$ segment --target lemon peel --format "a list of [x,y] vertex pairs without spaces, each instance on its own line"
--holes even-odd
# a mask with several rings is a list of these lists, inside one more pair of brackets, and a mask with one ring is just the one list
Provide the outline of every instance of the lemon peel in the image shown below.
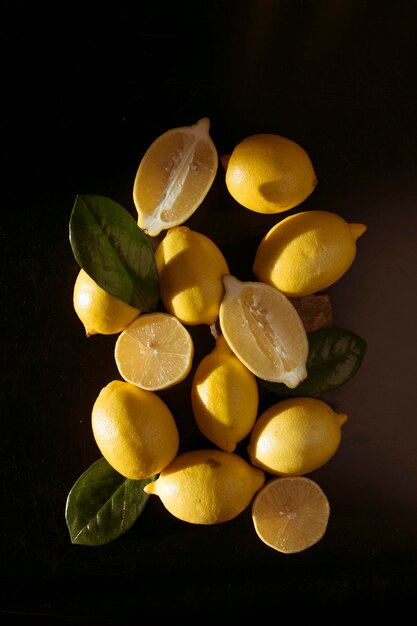
[[225,295],[220,307],[219,318],[221,331],[230,347],[238,357],[255,376],[271,382],[282,382],[291,388],[296,387],[307,375],[306,364],[308,353],[308,342],[306,332],[301,319],[295,308],[288,299],[275,288],[257,281],[242,282],[233,276],[229,275],[224,277]]
[[191,390],[191,397],[193,412],[197,425],[205,437],[220,448],[229,452],[233,452],[238,442],[242,441],[250,432],[256,420],[258,408],[259,396],[256,378],[232,351],[221,334],[217,339],[214,349],[200,361],[194,375]]
[[80,269],[75,282],[73,292],[73,304],[75,312],[84,326],[87,336],[99,334],[109,335],[118,333],[125,329],[141,313],[138,309],[114,297],[101,288],[83,269]]
[[255,497],[252,506],[252,518],[255,530],[259,538],[268,546],[282,553],[289,554],[301,552],[311,547],[322,539],[327,529],[330,513],[330,505],[327,497],[319,485],[308,477],[296,477],[274,478],[268,481]]
[[144,488],[145,493],[158,495],[166,509],[174,516],[189,523],[210,525],[225,522],[234,518],[249,506],[255,493],[263,486],[265,479],[264,471],[254,467],[237,454],[215,449],[201,449],[182,453],[175,458],[169,466],[162,471],[156,481],[148,483]]
[[162,471],[176,456],[179,445],[179,433],[172,413],[163,400],[153,392],[144,390],[127,382],[114,380],[102,389],[97,397],[92,410],[92,429],[95,440],[103,456],[116,471],[130,479],[139,480],[149,478]]
[[221,301],[224,295],[223,276],[229,273],[229,268],[225,258],[218,246],[207,236],[186,226],[179,226],[168,230],[165,236],[155,249],[155,257],[159,278],[161,300],[167,311],[174,315],[185,325],[211,324],[217,319]]
[[301,212],[285,218],[279,222],[268,231],[259,244],[254,258],[253,271],[257,279],[273,286],[289,297],[310,295],[326,289],[340,279],[352,265],[356,255],[356,241],[368,229],[364,223],[349,223],[341,216],[333,212],[316,210]]
[[191,370],[194,353],[194,346],[192,338],[189,332],[175,316],[164,312],[152,312],[140,316],[123,331],[117,339],[115,346],[115,359],[118,370],[124,380],[150,391],[156,391],[169,388],[183,381]]
[[220,159],[226,171],[225,180],[228,191],[237,202],[248,209],[258,213],[271,214],[286,211],[302,203],[313,191],[317,183],[317,178],[310,158],[306,151],[297,143],[290,139],[279,135],[268,133],[263,133],[247,137],[237,144],[230,155],[226,155]]
[[150,236],[157,236],[164,230],[181,224],[189,218],[203,201],[213,183],[218,167],[218,153],[209,134],[210,118],[204,117],[195,124],[168,130],[156,139],[146,151],[141,160],[134,180],[133,197],[138,216],[138,225]]
[[330,405],[318,398],[306,397],[299,397],[279,401],[264,411],[258,418],[251,432],[249,444],[247,450],[251,463],[274,475],[289,476],[295,476],[309,473],[317,469],[329,461],[335,454],[340,444],[341,438],[341,428],[348,418],[346,414],[335,412]]

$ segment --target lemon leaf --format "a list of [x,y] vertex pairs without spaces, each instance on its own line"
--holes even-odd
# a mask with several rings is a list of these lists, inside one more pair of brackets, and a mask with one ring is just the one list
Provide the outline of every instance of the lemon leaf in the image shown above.
[[312,396],[327,392],[337,388],[344,384],[356,374],[363,360],[367,346],[365,340],[356,334],[348,330],[334,327],[335,328],[323,328],[307,333],[309,348],[306,366],[307,370],[307,377],[296,387],[292,389],[281,383],[271,383],[263,380],[258,381],[266,388],[280,396]]
[[156,479],[156,476],[143,480],[132,480],[126,478],[114,470],[106,460],[102,457],[90,466],[77,480],[68,494],[65,511],[65,516],[72,543],[94,546],[106,544],[123,534],[130,528],[142,512],[149,497],[143,490],[146,484]]
[[127,210],[111,199],[98,195],[77,195],[71,214],[69,233],[72,250],[78,263],[99,286],[113,296],[143,312],[153,311],[157,306],[159,301],[159,282],[153,249],[147,237]]

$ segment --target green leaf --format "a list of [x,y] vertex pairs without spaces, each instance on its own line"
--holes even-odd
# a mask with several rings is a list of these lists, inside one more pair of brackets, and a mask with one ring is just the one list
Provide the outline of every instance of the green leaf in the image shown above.
[[273,383],[265,381],[259,381],[263,386],[280,396],[313,396],[336,389],[345,383],[355,375],[361,365],[366,351],[367,345],[364,339],[352,332],[341,328],[323,328],[308,333],[309,349],[307,364],[307,377],[296,388],[292,389],[281,383]]
[[127,210],[109,198],[97,195],[78,195],[75,200],[70,219],[70,242],[75,258],[79,264],[99,286],[113,296],[144,312],[155,310],[159,301],[159,282],[153,249],[147,237]]
[[156,479],[156,476],[143,480],[134,480],[128,479],[121,475],[102,457],[87,469],[74,484],[68,495],[66,504],[65,515],[72,543],[94,546],[106,544],[120,536],[130,528],[142,512],[149,497],[143,490],[146,484]]

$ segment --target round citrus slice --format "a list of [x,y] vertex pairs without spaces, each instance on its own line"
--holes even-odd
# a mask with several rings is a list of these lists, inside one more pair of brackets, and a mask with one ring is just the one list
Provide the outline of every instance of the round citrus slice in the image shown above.
[[138,224],[149,236],[157,236],[161,231],[181,224],[187,220],[203,201],[213,182],[218,168],[218,153],[209,134],[210,121],[206,116],[193,125],[169,130],[156,139],[146,151],[139,165],[134,183],[133,198],[138,214]]
[[143,389],[154,391],[169,388],[185,379],[191,369],[194,350],[192,338],[188,331],[176,317],[170,314],[158,312],[154,312],[141,315],[120,334],[115,344],[115,361],[120,374],[125,381],[132,383]]
[[308,341],[306,332],[300,316],[288,298],[275,288],[260,282],[242,282],[229,274],[223,277],[225,287],[225,294],[220,307],[219,316],[220,327],[223,335],[232,350],[255,376],[271,382],[281,382],[294,389],[307,375],[306,364],[308,353]]
[[252,505],[252,517],[256,533],[263,542],[270,547],[282,553],[295,553],[300,552],[314,545],[322,538],[326,531],[330,513],[330,506],[326,496],[318,484],[305,476],[277,478],[268,481],[256,495]]

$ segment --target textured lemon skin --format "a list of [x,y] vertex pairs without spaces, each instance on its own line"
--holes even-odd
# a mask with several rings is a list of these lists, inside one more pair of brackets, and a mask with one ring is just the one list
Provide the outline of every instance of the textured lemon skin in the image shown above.
[[253,271],[258,280],[274,286],[289,297],[310,295],[327,288],[341,278],[353,263],[356,255],[356,239],[366,231],[365,224],[349,224],[338,214],[326,211],[306,211],[285,218],[272,227],[261,241],[257,249],[253,266]]
[[220,335],[212,352],[202,359],[197,368],[192,382],[191,393],[192,408],[196,422],[201,432],[212,442],[225,451],[233,452],[237,444],[249,434],[255,422],[257,416],[259,395],[256,378],[236,356],[229,347],[224,337]]
[[273,134],[258,134],[247,137],[235,147],[226,163],[226,175],[225,180],[228,191],[236,201],[246,208],[256,212],[265,214],[278,213],[288,210],[300,204],[311,194],[317,184],[317,180],[311,160],[306,151],[297,143],[287,138]]
[[338,414],[325,402],[317,398],[305,397],[287,399],[274,404],[261,414],[252,430],[248,450],[248,454],[252,464],[265,470],[272,474],[282,476],[296,476],[310,473],[330,460],[338,449],[341,439],[341,426],[347,419],[346,414]]
[[108,335],[113,334],[117,334],[123,330],[140,314],[139,310],[117,299],[105,291],[94,281],[90,277],[82,268],[78,274],[74,285],[73,296],[73,304],[75,311],[85,328],[87,335],[102,334]]
[[170,229],[155,250],[155,257],[160,283],[160,294],[162,302],[167,311],[174,315],[185,325],[211,324],[217,319],[221,302],[224,294],[224,289],[222,278],[229,273],[228,265],[221,251],[210,238],[185,226],[180,226]]
[[177,518],[190,523],[208,525],[220,523],[231,520],[241,513],[250,503],[254,495],[264,485],[265,475],[263,471],[252,466],[237,454],[215,449],[204,449],[184,453],[177,456],[174,460],[160,475],[157,480],[147,484],[144,488],[145,492],[159,496],[166,509]]
[[179,435],[173,415],[165,403],[153,392],[141,389],[127,382],[112,381],[100,391],[92,410],[92,429],[95,440],[102,454],[113,468],[125,477],[136,480],[148,478],[156,474],[169,465],[177,453],[179,445]]

